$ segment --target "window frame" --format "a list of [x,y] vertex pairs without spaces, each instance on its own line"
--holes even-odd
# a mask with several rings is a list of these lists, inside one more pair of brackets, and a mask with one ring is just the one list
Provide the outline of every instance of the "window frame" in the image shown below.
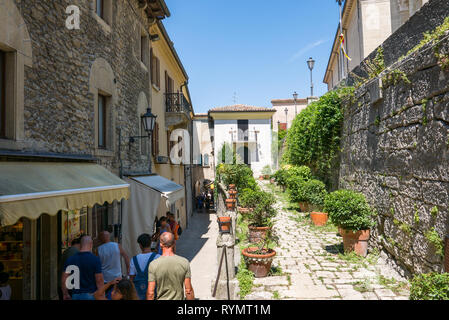
[[[95,0],[95,13],[102,19],[106,21],[105,18],[105,0]],[[98,12],[99,8],[101,11],[101,13]]]
[[[97,109],[98,111],[97,119],[98,123],[97,127],[98,141],[97,145],[98,149],[107,149],[107,145],[108,141],[107,136],[107,99],[108,97],[100,93],[98,93]],[[100,112],[100,100],[102,103],[102,112]],[[103,138],[103,143],[101,143],[101,138]],[[101,121],[102,125],[101,127],[100,123]]]
[[152,48],[150,52],[151,58],[150,64],[151,74],[151,81],[153,85],[160,89],[160,62],[159,58],[155,55],[153,50]]

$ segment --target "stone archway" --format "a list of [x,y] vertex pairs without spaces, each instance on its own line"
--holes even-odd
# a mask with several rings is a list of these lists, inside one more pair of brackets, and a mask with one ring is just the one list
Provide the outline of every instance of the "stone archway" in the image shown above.
[[[89,91],[94,95],[94,117],[95,139],[95,146],[96,154],[108,156],[112,156],[116,146],[115,123],[115,106],[118,100],[118,96],[115,81],[115,76],[112,68],[106,60],[102,58],[97,58],[93,63],[90,71],[89,86]],[[107,130],[106,134],[107,138],[107,143],[106,150],[98,149],[98,136],[97,132],[98,124],[98,102],[99,94],[106,97],[107,114],[106,118],[107,124]]]
[[7,140],[0,140],[0,147],[15,149],[17,148],[16,143],[23,140],[25,136],[24,131],[24,90],[25,66],[32,67],[33,58],[32,51],[32,45],[27,26],[19,10],[13,0],[4,0],[0,2],[0,50],[5,53],[6,71],[6,91],[10,93],[6,97],[6,134]]

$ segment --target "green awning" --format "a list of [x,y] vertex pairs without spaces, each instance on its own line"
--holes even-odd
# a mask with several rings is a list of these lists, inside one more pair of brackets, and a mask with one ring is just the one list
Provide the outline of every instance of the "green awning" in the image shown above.
[[56,215],[59,210],[76,210],[86,206],[91,207],[95,205],[129,198],[129,185],[100,165],[88,163],[20,162],[0,162],[0,226],[15,224],[21,217],[36,219],[42,214]]

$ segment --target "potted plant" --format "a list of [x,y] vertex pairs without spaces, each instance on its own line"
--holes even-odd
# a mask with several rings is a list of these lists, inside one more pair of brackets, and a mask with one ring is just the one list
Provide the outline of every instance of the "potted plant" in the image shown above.
[[247,214],[255,207],[255,203],[253,200],[253,194],[254,196],[253,190],[249,189],[250,188],[246,188],[242,190],[243,191],[239,194],[238,201],[239,205],[238,210],[239,213],[243,214]]
[[263,167],[262,171],[262,175],[263,179],[268,180],[270,177],[271,173],[271,169],[269,165],[267,165]]
[[226,209],[229,211],[234,211],[235,209],[236,199],[226,199],[225,204],[226,202]]
[[222,217],[218,217],[218,221],[221,226],[221,230],[226,231],[230,231],[231,227],[232,221],[231,217],[227,216],[220,216]]
[[253,191],[251,196],[252,198],[251,206],[253,210],[249,212],[249,219],[251,223],[249,225],[249,234],[248,238],[250,242],[257,243],[264,239],[267,233],[271,228],[271,218],[276,214],[272,206],[275,202],[274,196],[270,193],[258,190]]
[[344,248],[345,252],[350,252],[355,251],[358,255],[365,256],[367,255],[368,242],[370,234],[370,228],[374,226],[374,218],[375,214],[368,204],[364,195],[360,193],[350,190],[337,190],[327,195],[324,202],[324,210],[329,213],[329,217],[334,224],[341,227]]
[[255,278],[259,278],[266,277],[271,269],[272,262],[276,254],[275,250],[271,248],[270,244],[276,241],[272,234],[271,229],[261,241],[260,241],[258,246],[251,246],[242,250],[242,254],[249,270],[254,273]]
[[324,204],[324,200],[327,194],[326,188],[323,182],[313,179],[311,180],[305,181],[302,183],[302,187],[304,195],[304,202],[307,203],[307,209],[315,210],[310,213],[310,217],[315,226],[322,226],[326,224],[328,219],[328,214],[325,212],[321,212]]
[[231,189],[228,191],[230,199],[236,199],[237,191],[235,189]]
[[284,192],[285,192],[287,185],[287,170],[282,168],[278,170],[273,174],[273,177],[277,185],[281,187]]

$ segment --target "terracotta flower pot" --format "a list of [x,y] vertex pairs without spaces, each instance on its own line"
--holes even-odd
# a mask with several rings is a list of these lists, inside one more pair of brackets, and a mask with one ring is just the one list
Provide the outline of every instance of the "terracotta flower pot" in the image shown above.
[[270,181],[271,184],[275,184],[275,179],[271,178]]
[[360,230],[355,232],[348,230],[342,229],[342,233],[344,249],[345,252],[351,252],[353,251],[357,254],[364,257],[367,255],[368,243],[369,238],[370,234],[370,230]]
[[237,191],[233,189],[232,190],[228,190],[230,191],[228,192],[231,199],[235,199],[237,194]]
[[241,250],[244,257],[249,270],[253,272],[256,278],[261,278],[267,276],[270,270],[273,259],[276,254],[275,250],[269,249],[265,249],[266,253],[262,254],[258,254],[252,253],[259,249],[256,247],[252,247]]
[[311,219],[315,226],[322,226],[326,224],[328,220],[328,213],[318,212],[311,212],[310,215]]
[[259,181],[260,179],[261,181],[264,180],[264,176],[262,175],[260,175],[259,177]]
[[309,204],[306,202],[299,202],[299,205],[301,212],[308,212],[309,210]]
[[230,231],[232,223],[232,221],[231,217],[225,216],[223,217],[218,217],[218,220],[221,226],[221,229],[224,231]]
[[253,243],[257,243],[265,239],[266,235],[268,230],[270,230],[270,227],[261,227],[249,226],[249,234],[248,238],[249,242]]
[[444,264],[445,268],[445,272],[449,272],[449,235],[446,235],[445,242],[445,259]]
[[235,190],[236,186],[235,184],[231,184],[228,186],[228,190]]
[[231,211],[235,210],[236,199],[226,199],[226,206],[227,210]]
[[270,179],[270,175],[263,175],[263,177],[265,180],[269,180]]

